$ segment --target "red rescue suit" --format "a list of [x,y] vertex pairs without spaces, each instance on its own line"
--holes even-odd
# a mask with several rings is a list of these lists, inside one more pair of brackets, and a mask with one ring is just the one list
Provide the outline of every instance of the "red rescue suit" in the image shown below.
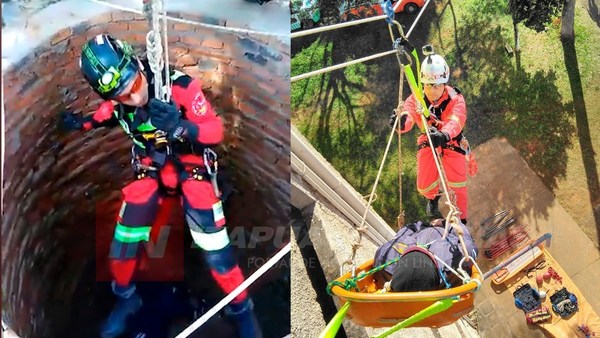
[[[459,143],[462,137],[462,131],[466,123],[467,113],[464,98],[456,88],[445,86],[444,94],[435,102],[430,102],[425,96],[425,102],[429,110],[428,126],[433,126],[449,135],[450,140],[447,144],[436,149],[441,155],[441,162],[447,178],[449,187],[455,192],[457,206],[461,213],[460,219],[468,219],[467,182],[467,161],[465,155],[465,151],[461,148]],[[419,193],[428,199],[433,199],[439,192],[439,175],[435,163],[432,152],[425,134],[421,133],[417,140],[418,147],[417,158],[417,186]],[[416,108],[416,98],[412,93],[404,103],[403,114],[408,113],[404,127],[400,132],[404,133],[410,131],[415,124],[423,131],[421,118]]]
[[[136,172],[137,179],[122,188],[123,202],[118,218],[110,254],[110,265],[116,284],[124,286],[130,283],[139,261],[140,253],[144,242],[149,240],[152,225],[158,217],[165,217],[157,215],[164,196],[161,192],[177,189],[180,193],[186,219],[195,243],[203,249],[213,277],[226,294],[232,292],[244,279],[225,228],[226,223],[220,198],[216,194],[210,180],[194,170],[204,170],[203,149],[221,142],[224,136],[224,128],[221,120],[204,96],[199,81],[179,72],[174,72],[171,77],[172,83],[172,98],[186,123],[187,128],[183,142],[173,140],[171,157],[164,157],[158,175],[150,175],[146,172]],[[154,132],[145,107],[115,106],[110,102],[104,102],[92,116],[87,116],[82,127],[86,130],[99,127],[111,127],[121,125],[134,142],[132,151],[139,162],[147,166],[156,165],[156,159],[161,153],[153,140],[144,137]],[[148,64],[144,62],[148,84],[149,97],[154,97],[153,75]],[[242,292],[232,303],[246,302],[248,293]]]

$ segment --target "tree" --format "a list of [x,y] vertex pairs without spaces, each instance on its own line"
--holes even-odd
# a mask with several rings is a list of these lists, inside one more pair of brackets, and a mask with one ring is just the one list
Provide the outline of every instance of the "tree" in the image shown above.
[[515,42],[515,54],[517,62],[517,67],[520,67],[520,63],[519,58],[520,50],[518,24],[522,22],[527,27],[539,32],[545,31],[547,26],[551,21],[555,17],[560,13],[566,1],[572,1],[574,5],[574,0],[509,0],[508,8],[512,16]]
[[574,28],[575,6],[575,0],[566,0],[564,5],[562,14],[561,31],[561,41],[574,41]]
[[517,23],[523,22],[526,27],[536,30],[538,32],[543,32],[546,28],[547,24],[551,22],[552,18],[557,16],[561,11],[566,0],[509,0],[509,11],[512,13],[513,19]]

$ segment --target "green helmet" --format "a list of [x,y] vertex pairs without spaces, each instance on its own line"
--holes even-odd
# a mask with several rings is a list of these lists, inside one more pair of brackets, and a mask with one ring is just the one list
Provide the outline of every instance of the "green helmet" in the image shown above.
[[100,34],[86,42],[82,48],[80,59],[80,68],[84,76],[93,89],[97,93],[104,99],[110,99],[118,96],[136,75],[139,70],[137,59],[130,45],[122,41],[105,34]]

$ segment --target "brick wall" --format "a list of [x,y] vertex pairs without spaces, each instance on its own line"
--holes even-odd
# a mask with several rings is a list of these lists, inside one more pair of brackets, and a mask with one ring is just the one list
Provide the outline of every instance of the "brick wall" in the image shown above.
[[[94,226],[104,226],[112,232],[114,215],[118,208],[119,190],[130,178],[129,161],[129,142],[120,129],[94,131],[87,134],[61,134],[57,127],[57,114],[64,109],[85,112],[93,110],[100,101],[87,86],[78,69],[79,51],[84,42],[99,33],[110,33],[133,44],[136,50],[144,50],[147,23],[143,17],[119,12],[99,16],[90,21],[60,31],[4,74],[6,112],[5,213],[2,226],[2,269],[3,311],[12,327],[24,337],[52,337],[55,328],[67,320],[52,313],[51,308],[70,301],[84,267],[94,255]],[[254,226],[284,227],[288,239],[289,183],[289,46],[274,39],[234,34],[203,27],[171,22],[169,26],[169,44],[170,60],[183,71],[202,80],[206,95],[220,113],[227,127],[226,142],[217,150],[222,156],[220,164],[231,170],[237,190],[226,213],[229,225],[250,228]],[[115,202],[107,207],[105,224],[95,224],[95,204],[107,200]],[[244,253],[270,256],[276,248],[269,243],[259,243],[257,250]],[[227,22],[212,19],[185,16],[189,19],[227,26]]]

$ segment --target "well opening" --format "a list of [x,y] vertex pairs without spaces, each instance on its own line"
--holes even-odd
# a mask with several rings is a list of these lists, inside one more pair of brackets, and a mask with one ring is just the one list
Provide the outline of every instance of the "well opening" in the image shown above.
[[[114,12],[105,14],[58,32],[49,40],[39,45],[24,58],[4,72],[6,140],[2,237],[2,305],[4,320],[22,337],[65,337],[66,332],[79,337],[110,308],[107,283],[96,283],[96,264],[105,264],[97,260],[99,237],[111,236],[118,211],[121,187],[131,180],[130,159],[130,142],[120,129],[101,129],[85,134],[63,134],[57,126],[57,115],[62,110],[90,112],[101,102],[80,76],[77,60],[82,43],[97,34],[108,33],[128,41],[139,51],[144,51],[147,22],[140,16]],[[222,116],[227,129],[226,141],[216,149],[221,156],[220,164],[231,177],[236,190],[226,205],[226,215],[233,245],[237,247],[241,267],[247,277],[289,240],[289,46],[274,39],[245,36],[208,28],[172,22],[169,26],[169,57],[178,69],[202,80],[207,97]],[[265,329],[267,336],[283,336],[289,333],[289,319],[281,309],[289,309],[289,264],[281,262],[251,289],[261,321],[272,323]],[[208,293],[201,296],[217,299],[223,296],[208,285],[201,283],[200,254],[186,249],[186,257],[198,255],[198,259],[186,260],[186,280],[193,291]],[[272,300],[262,303],[261,297],[275,298],[283,304],[273,306]],[[189,18],[205,22],[207,18]],[[82,319],[73,321],[75,313]]]

